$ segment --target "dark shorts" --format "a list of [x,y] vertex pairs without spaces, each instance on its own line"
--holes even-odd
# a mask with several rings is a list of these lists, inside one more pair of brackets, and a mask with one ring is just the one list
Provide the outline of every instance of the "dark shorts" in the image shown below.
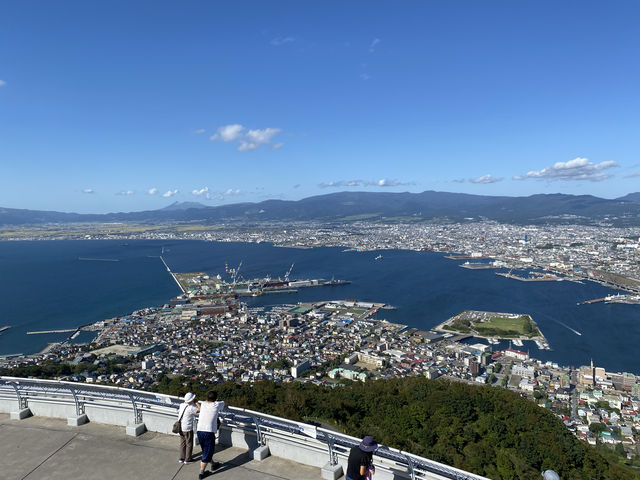
[[202,457],[201,462],[206,463],[211,462],[214,452],[215,442],[215,433],[209,432],[198,431],[197,435],[199,443],[202,449]]

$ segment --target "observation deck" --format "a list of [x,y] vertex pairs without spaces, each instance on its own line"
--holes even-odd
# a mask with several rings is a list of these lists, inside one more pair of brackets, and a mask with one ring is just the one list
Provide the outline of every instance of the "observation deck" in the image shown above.
[[[199,462],[187,465],[177,463],[179,438],[170,432],[182,399],[173,396],[120,388],[78,383],[8,377],[0,377],[0,471],[3,479],[91,479],[121,478],[178,480],[198,477]],[[222,465],[212,474],[224,480],[337,480],[344,477],[349,449],[360,443],[359,439],[314,426],[235,407],[229,407],[221,414],[222,425],[219,431],[214,459]],[[375,480],[488,480],[484,477],[405,452],[381,445],[374,455],[376,469]],[[195,445],[194,458],[199,459],[200,448]]]

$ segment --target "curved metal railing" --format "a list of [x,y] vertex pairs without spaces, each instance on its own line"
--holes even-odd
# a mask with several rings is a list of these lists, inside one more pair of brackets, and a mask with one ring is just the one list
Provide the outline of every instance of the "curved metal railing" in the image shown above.
[[[133,423],[142,423],[143,414],[148,412],[173,418],[183,399],[173,396],[123,388],[61,381],[11,377],[0,377],[0,399],[16,399],[20,409],[28,408],[30,399],[35,400],[73,404],[77,415],[84,415],[86,405],[98,406],[111,406],[116,405],[131,411]],[[346,458],[350,448],[360,443],[360,439],[308,424],[293,421],[250,410],[230,406],[221,413],[223,426],[255,434],[258,445],[266,445],[269,438],[277,438],[284,441],[305,445],[327,455],[328,463],[337,466],[340,457]],[[410,476],[412,480],[418,480],[435,477],[456,480],[489,480],[484,477],[393,448],[381,445],[375,453],[375,463],[385,470]]]

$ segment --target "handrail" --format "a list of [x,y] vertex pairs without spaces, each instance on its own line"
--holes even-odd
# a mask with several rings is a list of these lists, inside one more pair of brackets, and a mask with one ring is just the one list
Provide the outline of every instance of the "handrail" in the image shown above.
[[[29,398],[55,400],[61,397],[71,397],[78,414],[84,413],[85,401],[118,401],[129,406],[137,423],[142,421],[142,413],[151,411],[173,416],[183,401],[180,397],[117,387],[52,380],[0,376],[0,393],[11,394],[18,402],[19,408],[27,408]],[[338,464],[338,454],[336,446],[346,450],[360,443],[360,439],[322,428],[246,409],[229,406],[221,415],[222,424],[229,426],[236,424],[255,433],[259,445],[265,445],[269,436],[282,438],[283,435],[310,444],[309,439],[313,438],[320,444],[319,448],[326,452],[330,465]],[[413,480],[424,478],[425,474],[435,474],[443,478],[455,480],[489,480],[484,477],[393,448],[381,445],[375,453],[377,459],[384,459],[406,470]],[[160,407],[170,410],[163,412]]]

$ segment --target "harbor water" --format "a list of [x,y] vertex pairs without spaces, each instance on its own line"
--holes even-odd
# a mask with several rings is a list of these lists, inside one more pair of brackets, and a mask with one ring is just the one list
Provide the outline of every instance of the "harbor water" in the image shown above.
[[339,248],[296,249],[275,247],[269,244],[225,243],[193,241],[93,241],[0,242],[0,326],[12,326],[0,334],[0,355],[38,352],[49,343],[62,340],[70,334],[26,335],[27,331],[67,329],[128,313],[143,307],[161,305],[180,292],[159,257],[160,253],[173,272],[203,272],[225,276],[225,262],[234,269],[242,262],[239,274],[247,279],[266,276],[283,277],[293,263],[291,279],[316,278],[350,280],[348,285],[300,289],[297,293],[275,294],[246,299],[251,306],[350,298],[393,305],[396,310],[380,310],[378,317],[421,329],[429,329],[465,309],[530,314],[550,343],[552,351],[539,351],[534,343],[525,341],[520,350],[529,351],[532,356],[567,366],[587,365],[593,357],[595,364],[612,371],[624,371],[640,374],[640,358],[636,352],[640,339],[640,305],[596,303],[577,305],[583,301],[618,293],[593,282],[523,282],[496,275],[496,270],[458,268],[465,261],[447,259],[441,253],[392,250],[364,252],[349,251]]

